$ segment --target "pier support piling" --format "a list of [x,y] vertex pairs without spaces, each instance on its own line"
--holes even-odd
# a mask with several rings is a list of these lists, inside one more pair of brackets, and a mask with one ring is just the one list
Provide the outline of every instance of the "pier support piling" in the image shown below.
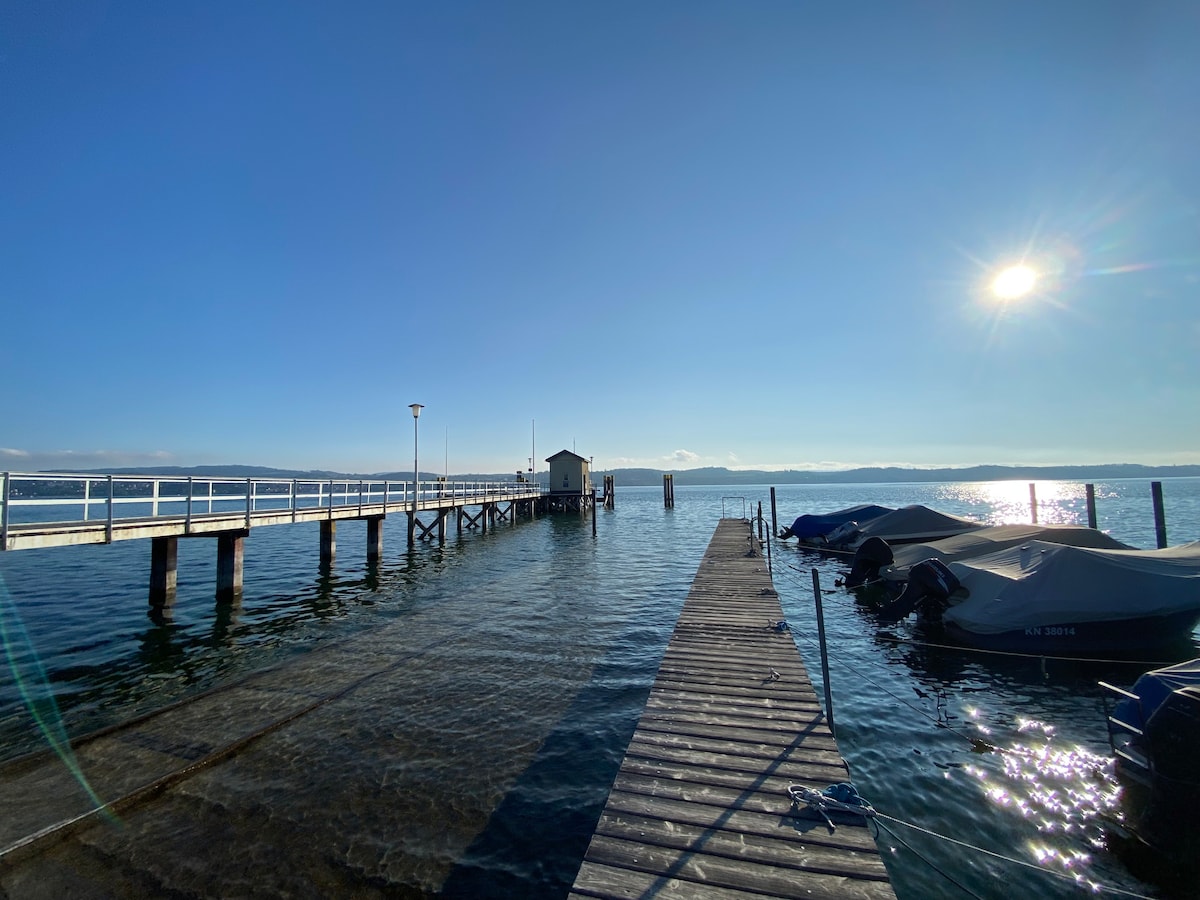
[[218,603],[240,602],[243,589],[244,543],[248,531],[236,531],[217,534],[218,547],[216,599]]
[[1086,495],[1086,504],[1088,528],[1097,529],[1097,520],[1094,484],[1089,483],[1085,485]]
[[151,569],[149,592],[149,604],[156,609],[162,609],[174,604],[177,586],[177,570],[178,538],[173,536],[152,538]]
[[327,568],[333,565],[336,554],[336,520],[329,519],[320,521],[320,565]]
[[383,557],[383,530],[384,516],[367,518],[367,566],[376,566]]

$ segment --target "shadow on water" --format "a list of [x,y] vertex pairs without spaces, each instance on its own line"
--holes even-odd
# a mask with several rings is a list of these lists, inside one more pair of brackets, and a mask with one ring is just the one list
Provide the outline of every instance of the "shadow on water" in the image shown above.
[[[481,900],[517,897],[549,900],[566,896],[574,879],[636,726],[639,711],[646,703],[653,676],[631,659],[622,659],[618,648],[597,665],[587,686],[580,692],[557,726],[547,737],[533,762],[515,783],[445,881],[440,896],[457,900]],[[628,644],[620,639],[617,648]]]

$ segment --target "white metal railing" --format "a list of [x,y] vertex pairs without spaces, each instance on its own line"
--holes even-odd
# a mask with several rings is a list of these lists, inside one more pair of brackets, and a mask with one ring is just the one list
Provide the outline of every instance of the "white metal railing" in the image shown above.
[[105,521],[110,540],[114,521],[183,519],[187,524],[204,517],[244,513],[246,527],[250,527],[254,513],[274,512],[279,513],[325,510],[336,512],[382,505],[385,509],[438,501],[479,502],[535,496],[541,492],[538,484],[523,482],[413,480],[237,478],[183,476],[151,476],[0,472],[0,548],[6,547],[10,529],[39,525],[69,526]]

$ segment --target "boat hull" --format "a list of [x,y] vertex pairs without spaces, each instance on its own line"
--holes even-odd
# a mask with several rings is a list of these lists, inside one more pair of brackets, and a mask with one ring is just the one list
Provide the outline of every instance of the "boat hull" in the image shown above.
[[1192,631],[1200,620],[1200,610],[1189,610],[1166,615],[1093,622],[1068,622],[1060,624],[1031,626],[1024,629],[984,634],[967,630],[952,622],[943,622],[946,637],[959,644],[982,649],[1052,656],[1115,658],[1144,658],[1147,653],[1185,647],[1190,644]]

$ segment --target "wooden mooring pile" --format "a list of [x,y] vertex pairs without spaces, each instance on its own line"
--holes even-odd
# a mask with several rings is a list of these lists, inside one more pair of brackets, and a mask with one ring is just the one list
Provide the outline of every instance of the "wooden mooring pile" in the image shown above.
[[820,790],[851,779],[790,633],[781,626],[782,610],[759,544],[746,519],[721,519],[703,557],[646,704],[570,894],[571,898],[895,897],[872,833],[862,824],[829,826],[821,817],[793,808],[788,788],[797,784]]

